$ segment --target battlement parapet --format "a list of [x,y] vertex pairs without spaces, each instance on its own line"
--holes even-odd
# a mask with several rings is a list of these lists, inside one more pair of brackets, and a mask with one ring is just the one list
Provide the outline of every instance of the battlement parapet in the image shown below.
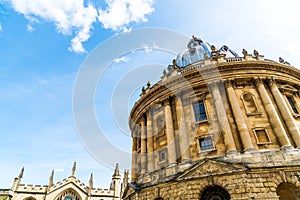
[[100,195],[98,194],[105,195],[114,195],[114,191],[112,190],[100,188],[93,188],[91,192],[92,195]]
[[46,185],[36,185],[30,184],[24,185],[26,184],[20,184],[18,188],[17,189],[18,192],[29,192],[44,193],[47,191],[48,186]]

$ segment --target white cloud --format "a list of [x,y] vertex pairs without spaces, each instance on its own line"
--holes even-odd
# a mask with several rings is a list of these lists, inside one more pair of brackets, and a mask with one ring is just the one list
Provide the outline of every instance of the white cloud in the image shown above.
[[159,46],[156,44],[154,43],[150,46],[149,46],[145,44],[142,45],[144,49],[147,53],[149,53],[153,51],[153,49],[159,49]]
[[27,24],[26,29],[27,27],[27,31],[32,32],[36,29],[32,26],[33,25]]
[[[59,0],[21,0],[23,1],[15,0],[10,0],[13,7],[16,11],[22,14],[32,23],[41,20],[45,20],[49,22],[53,22],[56,26],[58,32],[66,35],[70,35],[75,32],[75,37],[72,39],[70,48],[68,50],[81,53],[85,51],[81,43],[88,40],[90,36],[90,29],[92,28],[92,24],[96,21],[97,11],[92,5],[84,6],[84,1],[82,0],[63,1]],[[29,31],[33,30],[31,23],[27,28]]]
[[0,23],[0,32],[4,31],[3,30],[1,22]]
[[62,168],[57,168],[53,170],[56,172],[64,172],[64,169]]
[[124,56],[123,57],[115,58],[113,61],[114,63],[127,62],[129,61],[129,58]]
[[121,30],[125,28],[125,26],[132,22],[146,22],[147,20],[145,16],[146,15],[150,14],[155,10],[152,6],[153,2],[153,0],[107,0],[108,8],[105,10],[99,10],[99,16],[98,20],[103,23],[104,27],[105,28],[109,28],[115,30]]
[[116,31],[130,32],[132,30],[125,27],[132,22],[143,22],[147,21],[145,15],[151,14],[154,10],[152,7],[153,0],[106,0],[108,7],[104,10],[99,10],[99,16],[96,8],[91,4],[85,5],[83,0],[69,0],[65,1],[59,0],[5,0],[11,3],[12,7],[19,13],[23,14],[28,20],[27,30],[31,32],[35,30],[33,25],[42,21],[50,22],[55,24],[58,33],[66,35],[75,35],[71,41],[71,45],[67,50],[79,53],[86,52],[82,44],[90,38],[91,34],[92,24],[98,22],[103,23],[104,28]]
[[132,27],[129,28],[125,27],[123,29],[123,33],[130,33],[132,31]]

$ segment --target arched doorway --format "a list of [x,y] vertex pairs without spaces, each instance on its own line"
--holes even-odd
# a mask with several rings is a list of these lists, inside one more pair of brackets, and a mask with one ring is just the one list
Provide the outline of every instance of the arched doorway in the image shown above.
[[219,186],[212,186],[207,188],[202,192],[200,199],[201,200],[230,200],[230,196],[228,192],[223,188]]
[[33,197],[28,197],[23,200],[37,200]]
[[297,188],[294,184],[288,183],[283,183],[279,185],[276,192],[279,197],[279,200],[300,200],[300,188]]

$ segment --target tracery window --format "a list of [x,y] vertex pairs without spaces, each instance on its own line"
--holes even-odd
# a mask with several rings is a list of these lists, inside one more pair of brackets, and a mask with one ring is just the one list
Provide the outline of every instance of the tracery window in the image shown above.
[[76,191],[71,190],[67,190],[63,192],[55,199],[58,200],[81,200],[79,196],[74,192]]

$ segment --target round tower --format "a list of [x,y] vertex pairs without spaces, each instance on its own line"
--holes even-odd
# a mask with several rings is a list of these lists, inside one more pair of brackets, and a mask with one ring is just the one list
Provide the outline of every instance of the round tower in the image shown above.
[[[300,99],[299,95],[300,81],[300,71],[282,59],[278,62],[265,59],[255,49],[252,55],[244,49],[241,57],[225,45],[219,49],[193,36],[188,45],[188,49],[179,55],[165,71],[160,81],[143,91],[140,98],[132,108],[129,119],[129,123],[132,134],[132,176],[131,191],[124,195],[124,199],[170,199],[182,197],[189,199],[282,199],[286,197],[295,197],[300,198],[300,152]],[[292,189],[287,192],[288,184]]]

